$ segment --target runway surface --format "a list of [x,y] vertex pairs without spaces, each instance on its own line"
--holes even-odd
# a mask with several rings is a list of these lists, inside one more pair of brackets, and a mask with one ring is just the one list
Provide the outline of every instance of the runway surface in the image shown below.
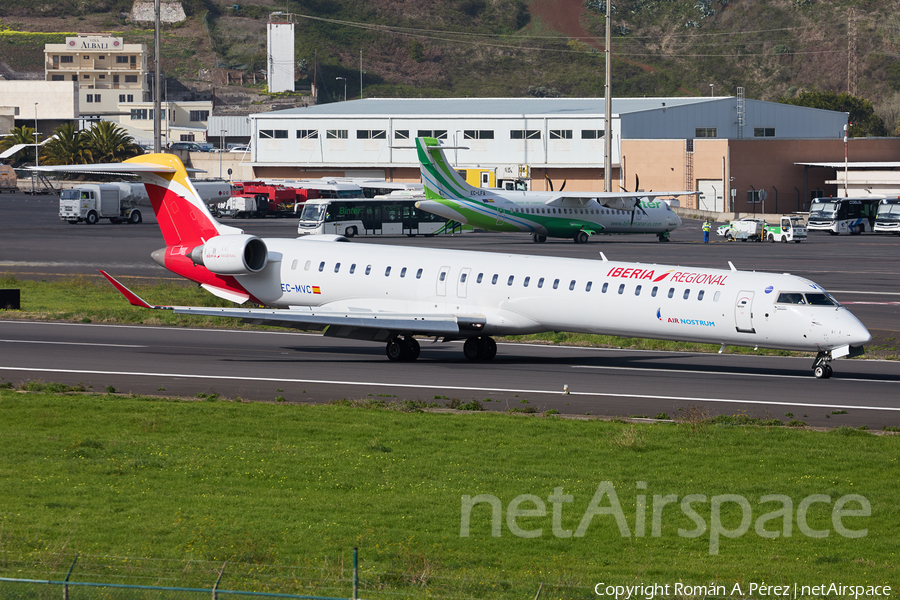
[[[290,402],[319,402],[344,398],[411,399],[446,404],[452,399],[480,401],[486,410],[557,410],[563,413],[617,416],[677,416],[695,407],[713,414],[747,414],[761,418],[796,419],[812,425],[900,426],[900,364],[881,361],[837,360],[833,379],[819,382],[811,376],[811,359],[549,347],[503,344],[494,362],[480,365],[463,359],[460,344],[423,344],[422,356],[416,364],[387,362],[382,345],[293,333],[245,332],[0,321],[0,382],[19,382],[30,379],[87,385],[99,392],[110,386],[121,392],[191,396],[218,392],[224,397],[274,401],[279,396]],[[738,269],[789,272],[810,278],[830,291],[868,326],[878,344],[895,346],[900,326],[900,268],[894,259],[900,249],[900,237],[871,235],[834,237],[818,233],[802,244],[728,243],[717,239],[705,246],[698,221],[687,220],[668,245],[657,242],[654,236],[595,236],[589,244],[579,245],[563,240],[534,245],[527,235],[471,234],[433,238],[357,238],[352,242],[452,248],[507,253],[597,258],[602,251],[609,259],[726,268],[730,260]],[[164,245],[149,206],[140,225],[71,225],[57,218],[58,202],[53,196],[4,195],[0,195],[0,272],[23,278],[42,279],[95,274],[100,267],[124,279],[177,279],[149,259],[149,253]],[[262,237],[295,237],[295,219],[224,220]]]

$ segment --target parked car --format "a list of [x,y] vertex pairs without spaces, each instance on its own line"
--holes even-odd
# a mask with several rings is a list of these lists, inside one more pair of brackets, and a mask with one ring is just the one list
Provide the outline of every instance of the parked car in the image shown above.
[[239,145],[232,147],[229,151],[229,152],[234,153],[244,153],[249,152],[251,146],[247,145]]
[[169,145],[169,150],[185,150],[193,152],[204,152],[203,148],[196,142],[175,142]]

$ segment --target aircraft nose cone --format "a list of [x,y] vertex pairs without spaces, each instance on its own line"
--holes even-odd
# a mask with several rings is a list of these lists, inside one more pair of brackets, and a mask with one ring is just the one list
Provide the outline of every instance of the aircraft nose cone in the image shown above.
[[851,346],[861,346],[871,342],[872,336],[865,326],[854,317],[853,318],[855,323],[851,324],[849,336]]

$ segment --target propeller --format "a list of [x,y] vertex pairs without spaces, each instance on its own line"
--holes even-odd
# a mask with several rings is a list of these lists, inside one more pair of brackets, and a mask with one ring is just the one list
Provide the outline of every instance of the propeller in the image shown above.
[[[633,209],[631,215],[631,222],[630,226],[633,226],[635,214],[636,210],[640,210],[645,216],[649,216],[645,209],[641,208],[639,199],[637,198]],[[635,193],[639,188],[639,178],[637,174],[635,174]],[[625,188],[621,186],[623,191],[627,192],[629,191]]]
[[[552,181],[549,177],[549,176],[545,174],[545,178],[549,186],[550,190],[550,191],[554,191],[554,189]],[[567,180],[564,180],[564,181],[560,189],[560,192],[562,192],[566,186]]]

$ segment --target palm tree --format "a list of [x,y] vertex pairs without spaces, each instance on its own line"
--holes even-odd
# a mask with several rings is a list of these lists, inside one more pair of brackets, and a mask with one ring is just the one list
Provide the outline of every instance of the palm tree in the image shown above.
[[142,154],[143,150],[125,130],[117,124],[109,121],[101,121],[94,124],[87,132],[87,150],[89,157],[89,162],[96,163],[104,163],[121,162],[126,159]]
[[18,160],[34,162],[35,152],[34,146],[35,142],[34,128],[22,126],[11,129],[11,134],[0,138],[0,152],[4,151],[18,144],[27,144],[31,146],[22,149],[13,156],[18,157]]
[[86,132],[77,130],[73,123],[65,123],[54,130],[55,138],[46,143],[41,152],[41,163],[49,165],[86,164],[90,159],[90,154],[87,147],[88,137]]

